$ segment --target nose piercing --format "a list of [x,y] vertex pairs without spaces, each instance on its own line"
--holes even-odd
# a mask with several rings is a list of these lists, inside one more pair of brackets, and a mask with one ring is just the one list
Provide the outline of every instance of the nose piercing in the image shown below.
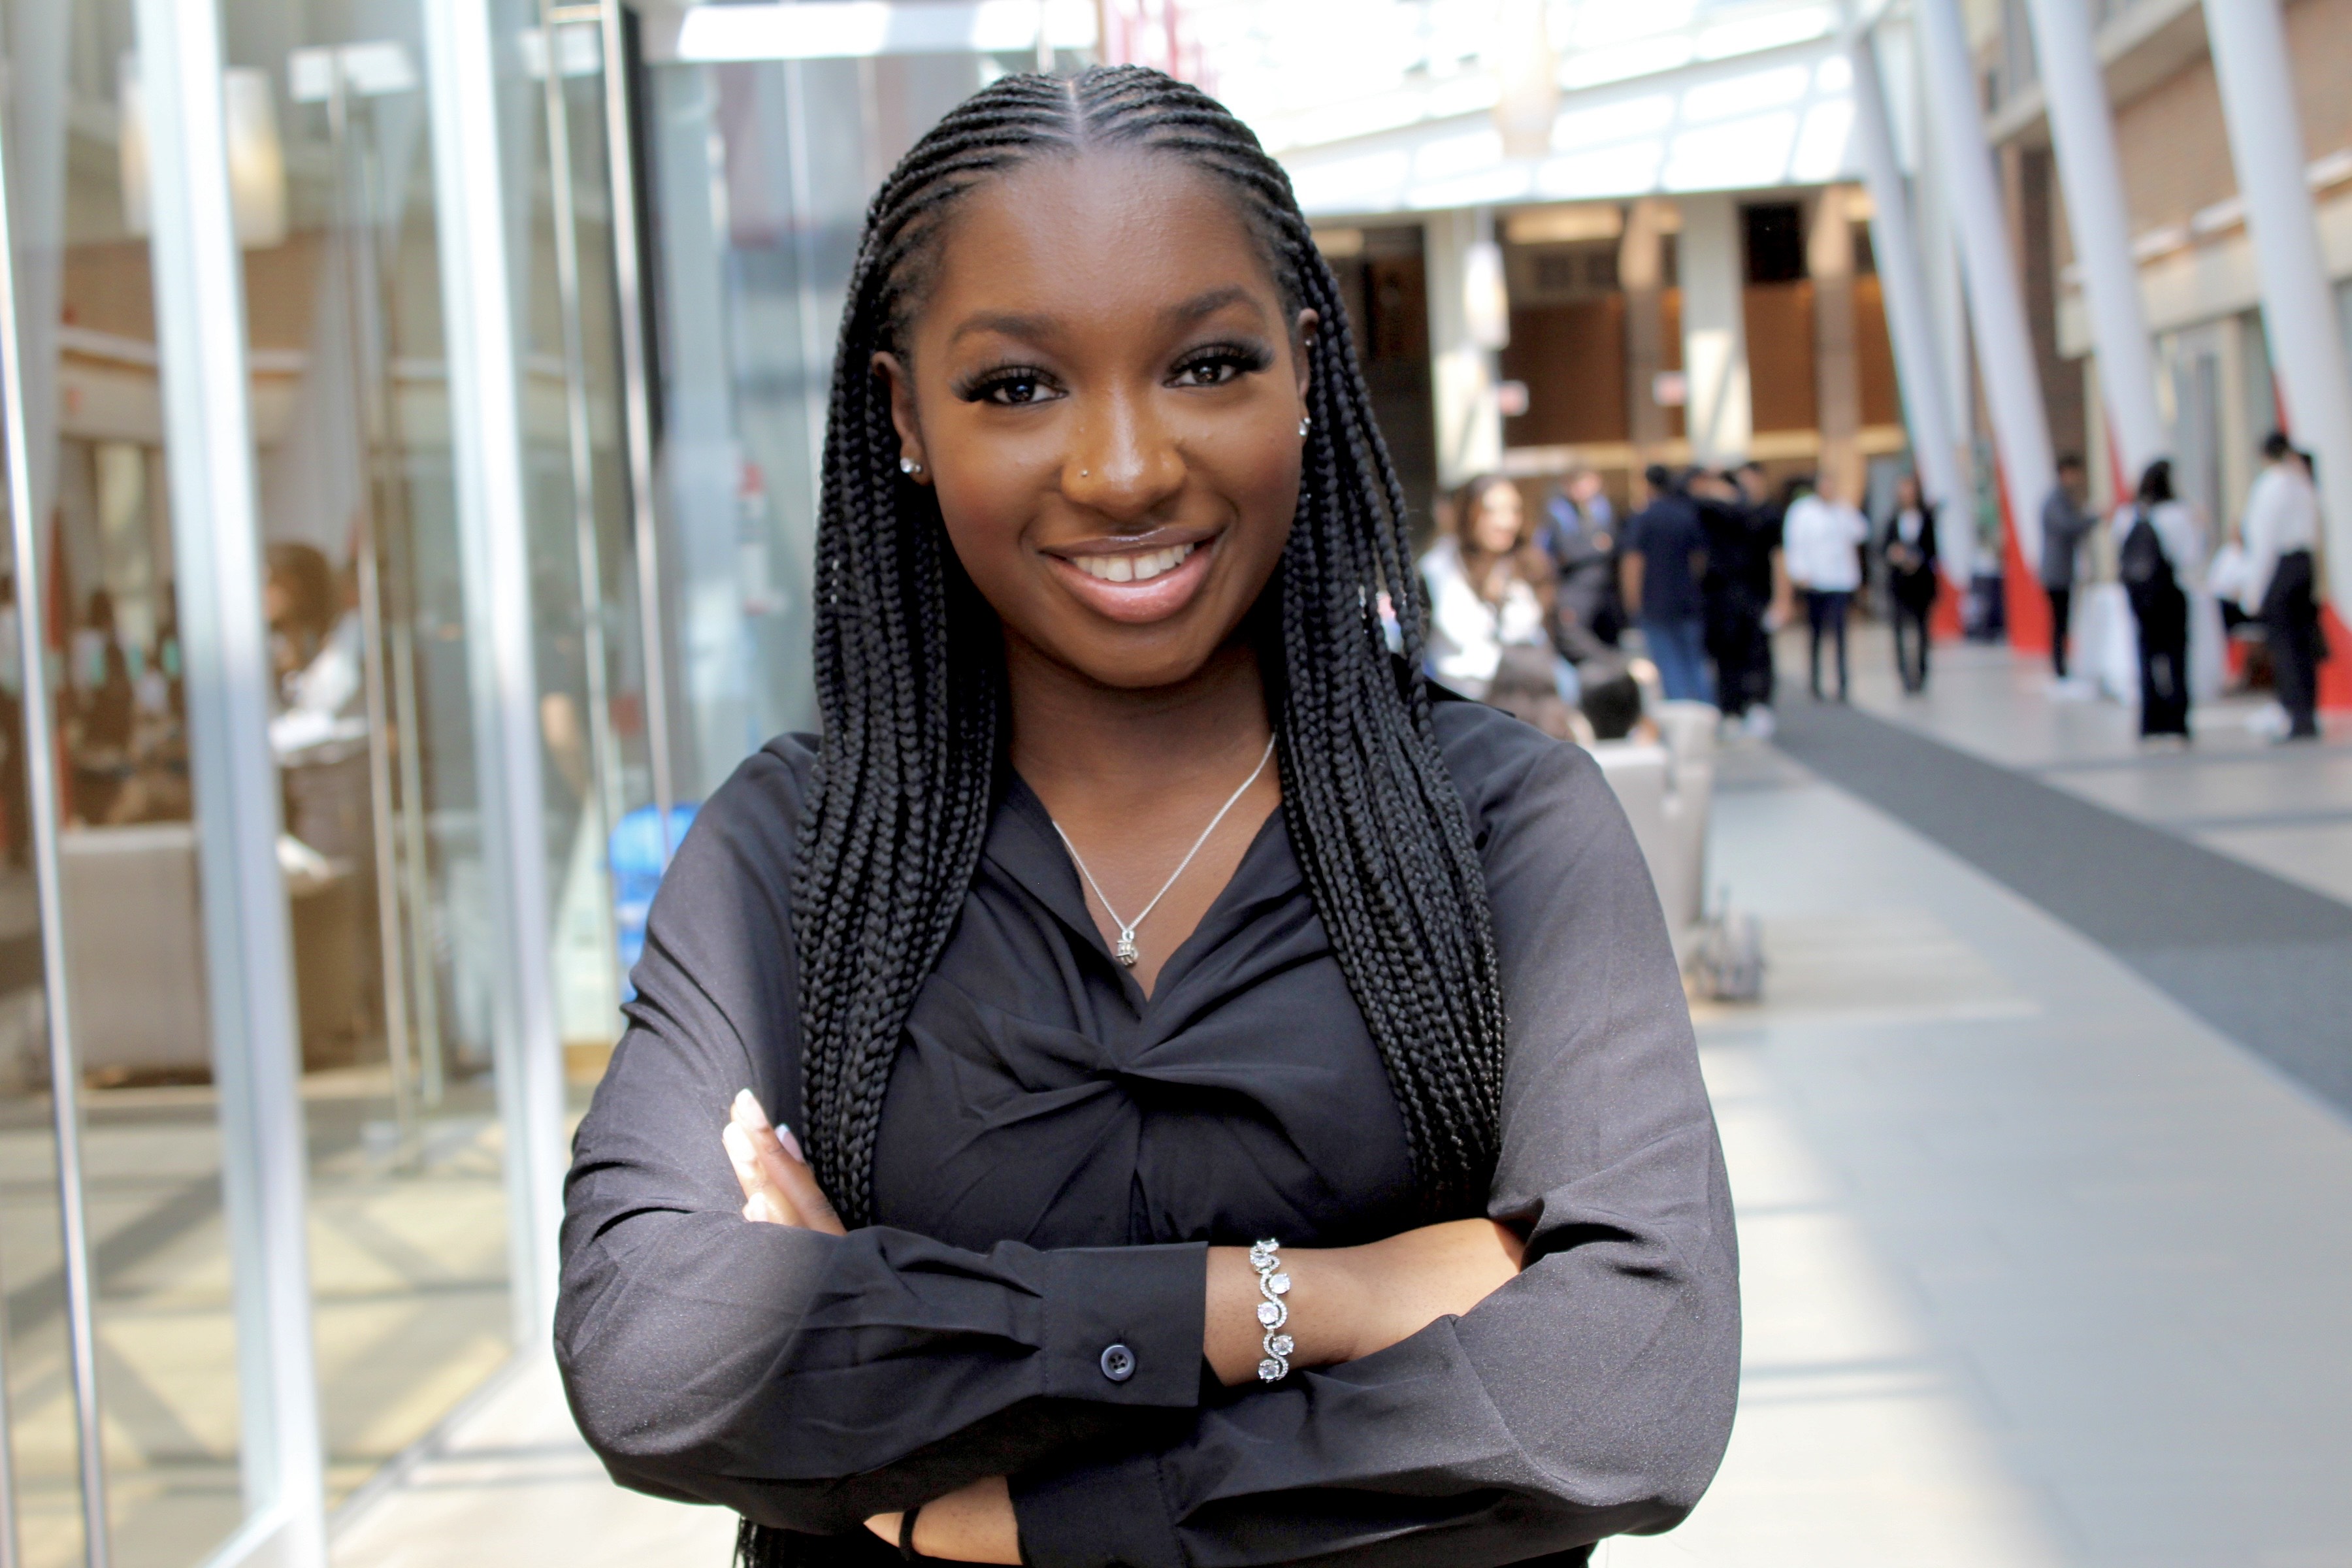
[[1085,468],[1081,468],[1080,473],[1081,478],[1090,477],[1090,470]]

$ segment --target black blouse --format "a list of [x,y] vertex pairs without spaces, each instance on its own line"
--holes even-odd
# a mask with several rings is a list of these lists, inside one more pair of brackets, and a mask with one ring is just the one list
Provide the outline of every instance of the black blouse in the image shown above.
[[1618,805],[1591,758],[1483,706],[1441,702],[1437,735],[1470,814],[1489,888],[1509,1025],[1503,1152],[1487,1213],[1530,1227],[1527,1269],[1476,1309],[1366,1359],[1231,1391],[1205,1373],[1202,1247],[1275,1236],[1291,1247],[1346,1246],[1413,1224],[1404,1121],[1310,900],[1279,810],[1147,998],[1105,949],[1041,802],[1008,776],[959,923],[913,1008],[886,1094],[874,1172],[877,1224],[842,1237],[749,1223],[718,1135],[740,1087],[787,1117],[798,1107],[800,1052],[787,891],[813,745],[788,736],[754,756],[698,815],[653,909],[628,1030],[579,1132],[568,1190],[557,1349],[580,1426],[622,1483],[809,1533],[863,1533],[861,1521],[987,1475],[1011,1475],[1024,1551],[1037,1568],[1284,1563],[1339,1552],[1362,1563],[1502,1564],[1557,1553],[1574,1563],[1603,1534],[1668,1528],[1697,1500],[1727,1441],[1738,1372],[1737,1264],[1728,1194],[1675,963],[1648,874]]

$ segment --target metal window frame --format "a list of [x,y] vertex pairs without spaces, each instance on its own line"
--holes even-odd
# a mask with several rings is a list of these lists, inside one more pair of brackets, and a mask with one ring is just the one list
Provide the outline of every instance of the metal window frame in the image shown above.
[[224,1204],[230,1239],[242,1424],[240,1451],[247,1523],[212,1557],[219,1564],[266,1559],[290,1568],[324,1568],[323,1458],[306,1236],[308,1173],[288,910],[277,846],[281,828],[277,770],[267,735],[269,666],[260,595],[261,567],[242,273],[228,174],[219,0],[133,0],[136,34],[150,132],[153,275],[192,770],[199,841],[210,1020],[223,1150]]
[[[69,1371],[76,1406],[77,1450],[87,1562],[98,1568],[109,1559],[103,1458],[96,1372],[95,1319],[80,1151],[81,1112],[72,1045],[58,853],[58,743],[46,666],[45,592],[40,569],[16,269],[16,238],[8,163],[14,155],[13,125],[0,123],[0,418],[4,418],[11,542],[16,575],[18,659],[23,675],[20,721],[23,754],[13,764],[26,769],[43,981],[45,1044],[50,1073]],[[0,1568],[15,1568],[21,1559],[5,1347],[0,1347]]]
[[553,1320],[563,1163],[563,1067],[554,1004],[537,688],[532,641],[519,355],[503,183],[494,12],[490,0],[424,0],[426,75],[450,396],[468,676],[488,891],[501,947],[492,1027],[497,1100],[506,1136],[512,1323],[519,1346],[546,1343]]

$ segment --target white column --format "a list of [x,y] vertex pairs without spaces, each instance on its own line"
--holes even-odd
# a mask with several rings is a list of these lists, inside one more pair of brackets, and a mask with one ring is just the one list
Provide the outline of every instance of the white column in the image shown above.
[[1979,364],[2000,458],[2011,521],[2029,572],[2039,563],[2040,507],[2055,480],[2054,462],[2027,321],[1984,129],[1971,59],[1956,0],[1919,0],[1915,8],[1922,31],[1919,45],[1935,147],[1962,261]]
[[1481,296],[1499,287],[1499,279],[1487,276],[1490,266],[1499,271],[1492,214],[1483,209],[1461,209],[1430,215],[1424,231],[1438,482],[1448,489],[1500,467],[1503,442],[1496,351],[1503,345],[1491,321],[1493,300]]
[[2131,244],[2122,182],[2103,73],[2096,57],[2086,0],[2028,0],[2054,151],[2093,333],[2109,429],[2132,479],[2170,447],[2157,399],[2155,365]]
[[1851,36],[1846,47],[1853,69],[1855,129],[1872,206],[1872,242],[1906,416],[1922,489],[1932,502],[1945,509],[1938,537],[1946,574],[1964,585],[1970,576],[1974,550],[1973,498],[1948,414],[1946,382],[1905,178],[1893,134],[1883,78],[1872,34],[1864,30]]
[[235,1284],[246,1528],[215,1560],[323,1568],[322,1462],[307,1254],[307,1146],[297,1086],[299,1058],[286,890],[278,858],[278,778],[267,731],[271,679],[263,606],[241,267],[229,182],[218,17],[208,0],[139,0],[135,11],[153,210],[152,267],[200,865],[209,1016],[224,1156],[224,1199]]
[[1677,250],[1684,369],[1686,385],[1685,426],[1694,462],[1717,467],[1746,458],[1753,434],[1751,393],[1744,324],[1744,261],[1738,205],[1729,193],[1679,197],[1681,226]]
[[563,1165],[562,1062],[554,1006],[537,692],[534,670],[519,363],[499,140],[501,130],[489,0],[441,0],[424,8],[469,686],[482,837],[493,930],[500,935],[493,1033],[496,1090],[506,1142],[512,1316],[519,1343],[544,1343],[553,1308]]
[[2352,393],[2340,323],[2318,243],[2315,216],[2305,178],[2305,158],[2281,15],[2273,0],[2207,0],[2205,17],[2230,142],[2257,262],[2266,335],[2284,395],[2284,416],[2296,441],[2315,454],[2326,531],[2326,559],[2331,596],[2338,605],[2352,604]]

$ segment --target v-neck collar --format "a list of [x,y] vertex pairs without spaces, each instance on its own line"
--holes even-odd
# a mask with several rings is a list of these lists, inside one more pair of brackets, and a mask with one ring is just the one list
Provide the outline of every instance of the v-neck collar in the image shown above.
[[1270,898],[1286,896],[1303,880],[1287,831],[1283,804],[1279,803],[1259,826],[1226,883],[1218,890],[1198,922],[1162,964],[1155,989],[1145,994],[1131,971],[1115,960],[1088,909],[1077,868],[1041,798],[1009,764],[983,850],[984,858],[1045,905],[1117,980],[1134,1014],[1140,1019],[1168,998],[1205,953],[1228,936],[1242,910]]

